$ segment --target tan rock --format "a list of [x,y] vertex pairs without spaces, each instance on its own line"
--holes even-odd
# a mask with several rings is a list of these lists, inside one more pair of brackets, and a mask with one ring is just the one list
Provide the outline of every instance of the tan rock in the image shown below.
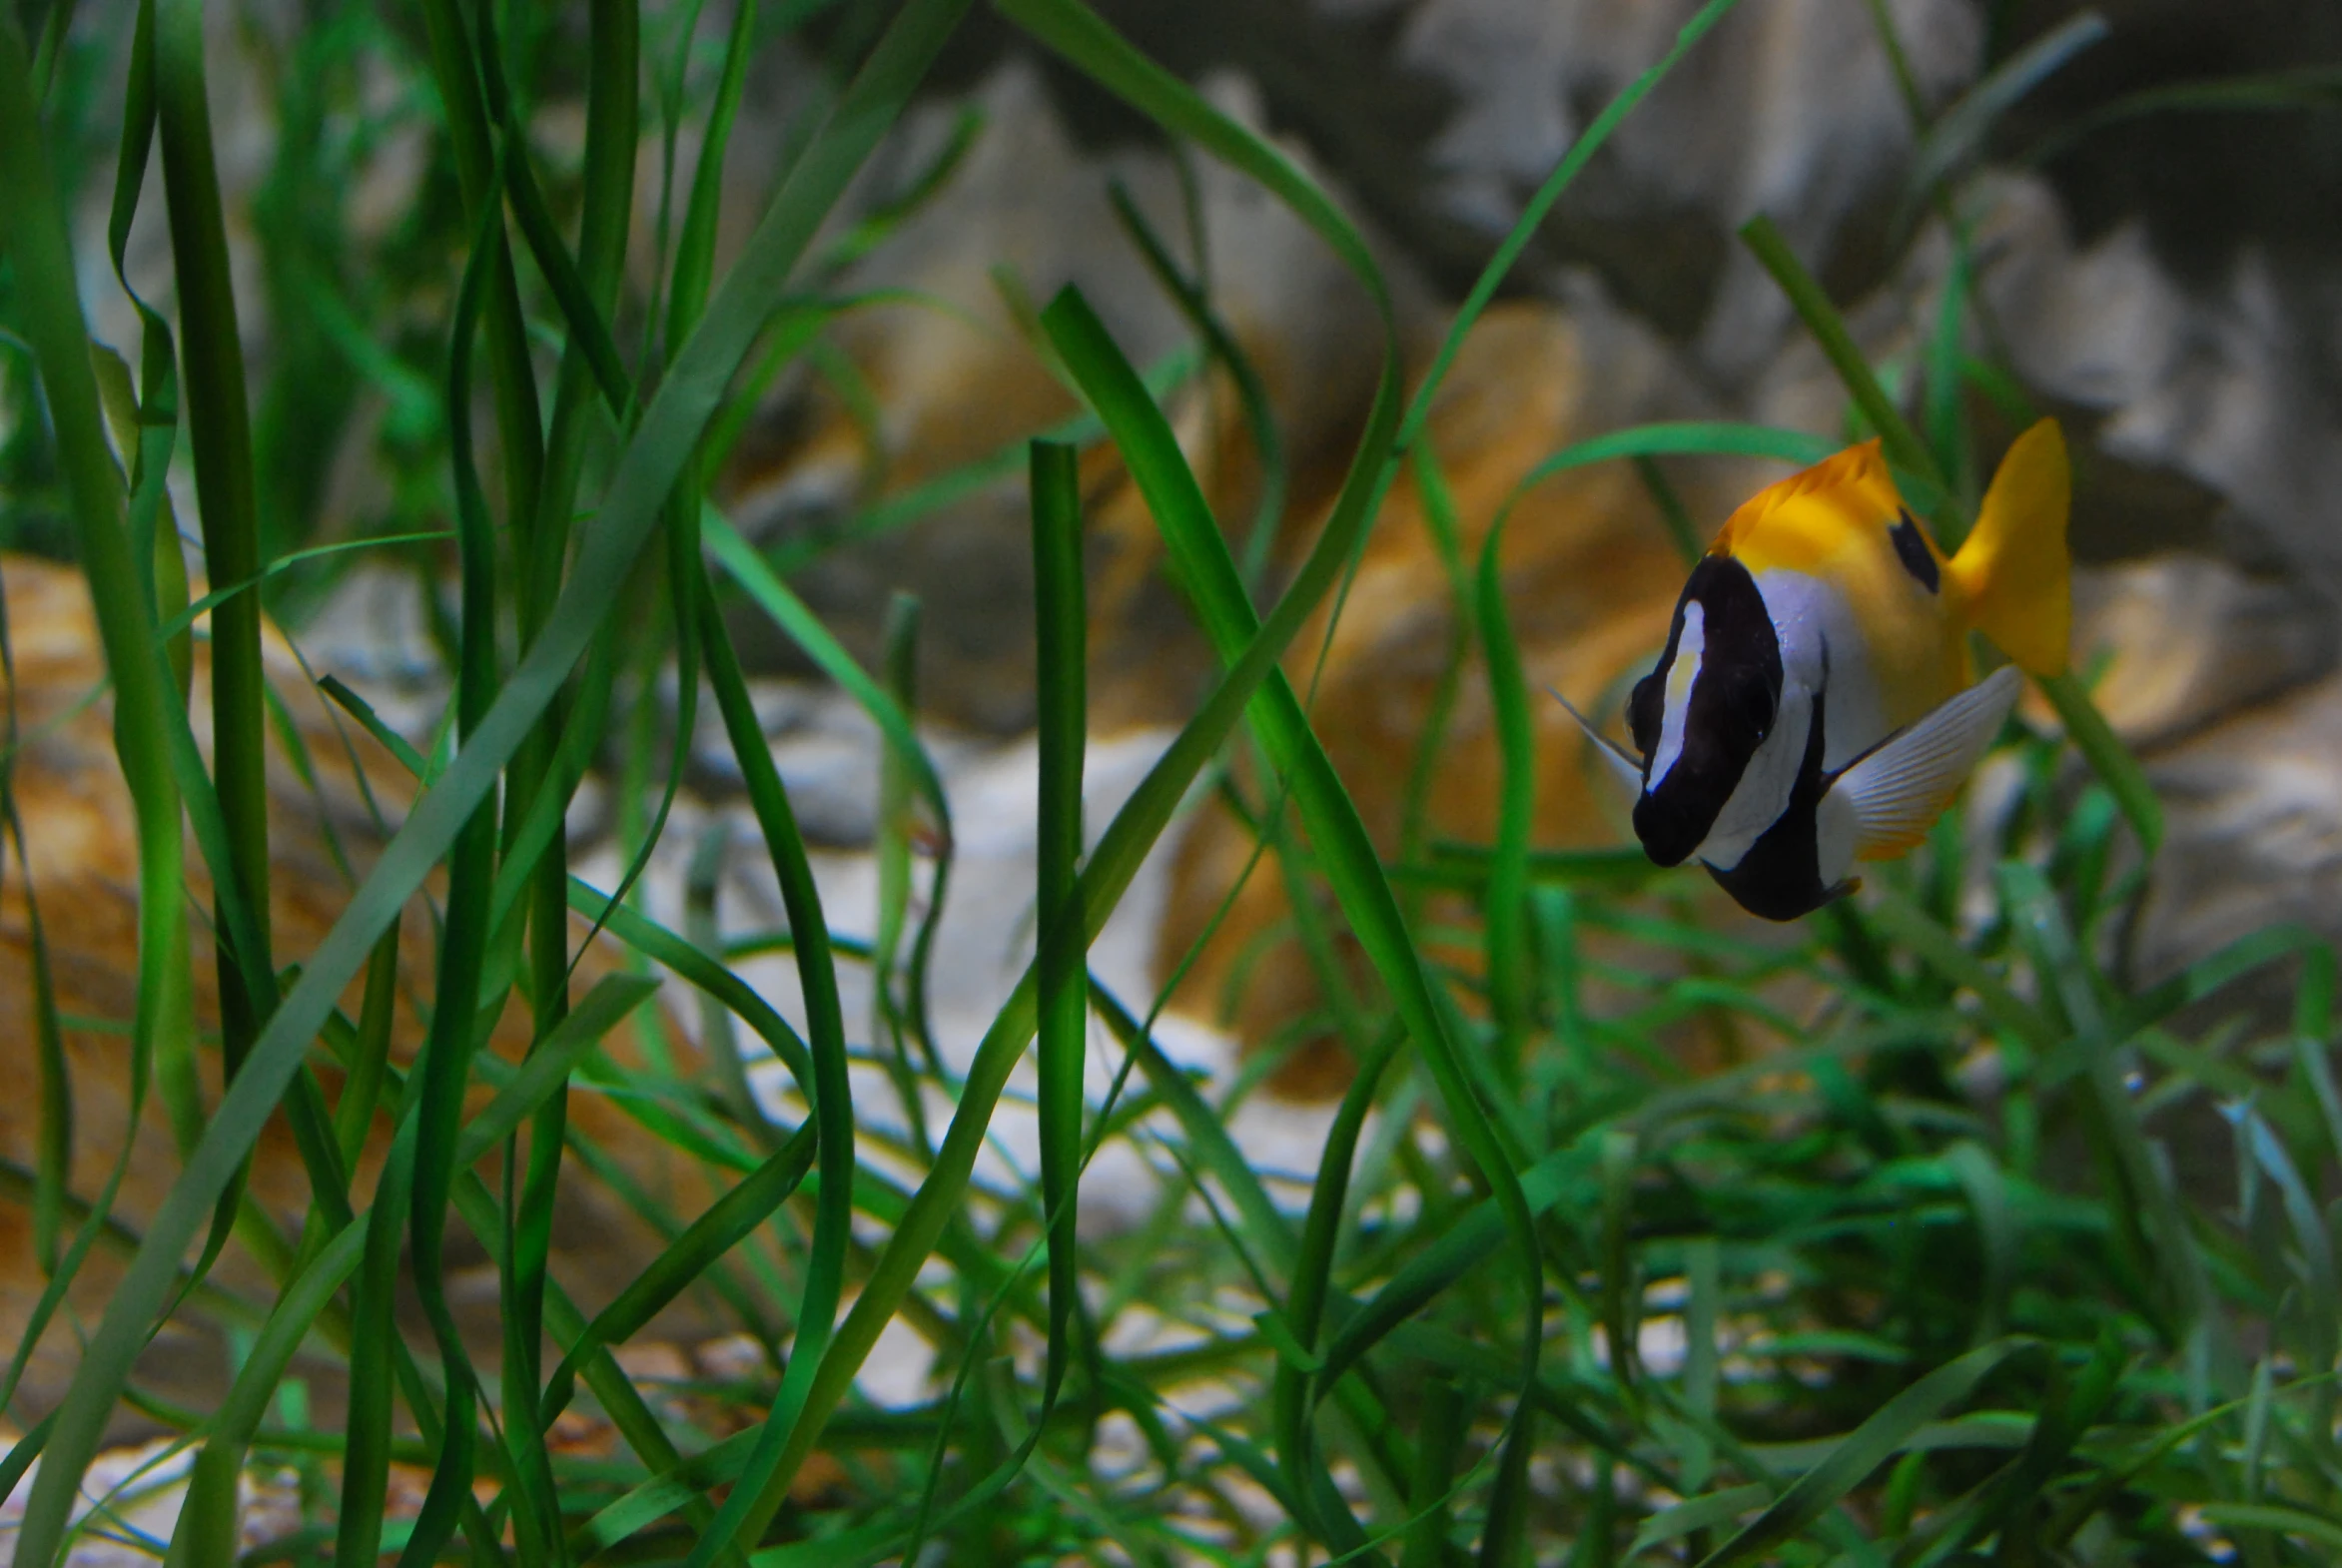
[[2342,633],[2328,604],[2287,582],[2251,577],[2213,556],[2176,554],[2077,572],[2075,583],[2075,663],[2087,673],[2103,661],[2093,692],[2097,705],[2120,735],[2136,748],[2156,749],[2306,683],[2333,667]]
[[[2159,978],[2273,922],[2299,921],[2340,947],[2342,944],[2342,677],[2331,677],[2208,728],[2150,760],[2147,771],[2165,808],[2166,835],[2134,937],[2136,961],[2145,978]],[[2247,999],[2230,993],[2221,1004],[2232,1007]]]
[[[1183,269],[1193,272],[1200,244],[1212,307],[1251,358],[1275,407],[1290,467],[1288,516],[1305,519],[1328,498],[1374,392],[1382,335],[1365,290],[1307,227],[1252,182],[1205,158],[1191,159],[1197,228],[1191,231],[1178,166],[1158,149],[1087,150],[1074,140],[1030,62],[996,70],[965,105],[928,106],[907,123],[899,165],[920,168],[964,107],[982,113],[984,128],[950,182],[841,279],[840,289],[881,302],[841,315],[827,339],[849,370],[794,389],[791,416],[752,428],[722,486],[732,517],[764,545],[805,551],[790,581],[852,650],[872,661],[889,592],[907,589],[922,598],[920,690],[928,714],[995,735],[1023,732],[1034,715],[1030,523],[1021,442],[1079,409],[1021,315],[1076,285],[1142,370],[1190,349],[1191,333],[1117,217],[1109,193],[1117,182]],[[1177,600],[1153,574],[1159,548],[1143,509],[1101,506],[1096,524],[1093,637],[1094,687],[1119,703],[1118,672],[1146,691],[1103,721],[1133,725],[1182,717],[1208,667]],[[1230,533],[1240,538],[1259,496],[1260,472],[1230,382],[1219,376],[1192,378],[1171,395],[1175,426]],[[882,532],[822,542],[865,508],[1003,451],[1012,459],[997,479]],[[1418,350],[1438,324],[1426,292],[1396,249],[1371,241],[1397,301],[1402,336]],[[1262,129],[1258,96],[1237,78],[1219,77],[1203,89],[1231,117]],[[746,657],[783,670],[796,667],[769,627],[745,616],[737,625]],[[1084,475],[1103,494],[1120,468],[1101,452]],[[842,390],[858,379],[872,402],[860,411]],[[1302,169],[1318,173],[1302,147],[1279,144]]]

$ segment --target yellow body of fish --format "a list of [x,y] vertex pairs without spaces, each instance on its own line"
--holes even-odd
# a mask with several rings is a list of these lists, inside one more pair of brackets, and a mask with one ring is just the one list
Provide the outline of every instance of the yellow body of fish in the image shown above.
[[1967,633],[1980,629],[2021,669],[2038,677],[2061,673],[2067,665],[2071,618],[2067,527],[2071,478],[2065,445],[2056,422],[2043,418],[2025,431],[2007,452],[1983,499],[1976,524],[1959,550],[1948,559],[1916,519],[1911,532],[1936,566],[1941,586],[1933,592],[1900,556],[1893,525],[1910,514],[1876,439],[1853,446],[1758,493],[1732,513],[1708,551],[1736,557],[1763,586],[1771,573],[1790,570],[1829,585],[1844,600],[1862,634],[1863,652],[1880,695],[1882,728],[1857,748],[1916,721],[1973,681]]

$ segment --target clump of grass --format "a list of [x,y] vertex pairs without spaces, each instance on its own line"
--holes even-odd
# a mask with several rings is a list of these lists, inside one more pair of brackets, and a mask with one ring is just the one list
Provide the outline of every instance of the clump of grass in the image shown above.
[[[2342,1537],[2333,1433],[2338,1297],[2328,1214],[2342,1107],[2330,1076],[2335,955],[2304,932],[2264,932],[2151,987],[2124,970],[2118,938],[2137,875],[2114,876],[2120,833],[2149,858],[2160,819],[2136,768],[2071,681],[2049,684],[2063,736],[2011,730],[2018,808],[1996,821],[1952,814],[1928,850],[1784,945],[1709,930],[1631,857],[1538,854],[1528,702],[1494,549],[1450,564],[1471,631],[1446,685],[1484,678],[1506,761],[1499,832],[1486,846],[1414,836],[1386,863],[1282,672],[1292,639],[1338,585],[1401,462],[1454,534],[1425,416],[1456,350],[1527,238],[1623,117],[1732,7],[1712,0],[1555,168],[1460,310],[1445,345],[1410,392],[1379,276],[1347,219],[1273,151],[1130,48],[1078,0],[1002,0],[1002,13],[1171,135],[1259,181],[1354,271],[1383,311],[1385,366],[1322,532],[1264,612],[1156,400],[1078,293],[1036,322],[1088,408],[1030,451],[1043,717],[1037,958],[962,1072],[925,1024],[924,970],[949,866],[948,802],[911,723],[914,613],[894,615],[886,667],[864,672],[706,498],[743,403],[846,303],[823,293],[855,247],[884,242],[884,214],[829,257],[813,244],[966,10],[965,0],[869,8],[866,51],[789,165],[744,255],[717,281],[717,173],[761,23],[733,16],[720,72],[701,98],[647,57],[626,0],[594,0],[584,21],[585,161],[574,191],[553,187],[529,134],[546,35],[520,17],[433,3],[423,11],[452,195],[416,217],[464,237],[445,342],[385,344],[365,322],[381,276],[321,297],[321,260],[342,254],[330,222],[289,247],[271,310],[297,329],[272,375],[339,353],[404,409],[390,532],[454,530],[452,754],[421,757],[384,731],[421,787],[332,936],[281,986],[268,933],[256,583],[321,503],[302,455],[344,414],[264,397],[246,417],[194,0],[144,0],[132,49],[113,238],[118,263],[149,145],[160,139],[173,218],[179,330],[151,314],[116,464],[75,292],[37,64],[12,19],[0,20],[0,215],[14,329],[39,369],[46,446],[101,612],[124,774],[138,808],[143,923],[132,1050],[179,1099],[184,1169],[58,1408],[0,1460],[12,1485],[40,1455],[19,1562],[68,1546],[76,1487],[161,1315],[251,1209],[238,1173],[281,1107],[299,1135],[313,1198],[217,1412],[185,1412],[190,1501],[168,1550],[187,1562],[237,1560],[237,1476],[249,1460],[310,1466],[311,1523],[286,1560],[1951,1563],[2316,1559]],[[1375,983],[1324,975],[1361,1050],[1304,1197],[1248,1165],[1227,1129],[1258,1076],[1207,1084],[1181,1072],[1151,1033],[1153,1016],[1089,978],[1088,947],[1194,782],[1243,730],[1264,766],[1228,779],[1292,875],[1323,880]],[[1074,442],[1112,441],[1152,509],[1222,669],[1216,685],[1084,856],[1083,620]],[[585,760],[624,739],[627,848],[650,853],[680,768],[615,694],[673,660],[686,715],[713,699],[784,897],[784,933],[656,922],[567,872],[560,835]],[[870,712],[886,740],[878,928],[834,933],[748,695],[717,595],[766,612]],[[610,1093],[703,1165],[720,1194],[702,1214],[660,1213],[666,1250],[589,1320],[550,1275],[551,1193],[566,1167],[599,1168],[560,1108],[575,1093]],[[1919,377],[1926,416],[1915,430],[1796,260],[1762,223],[1749,239],[1948,535],[1978,487],[1961,407],[2006,387],[1965,348],[1969,304],[1956,186],[1915,193],[1950,221],[1957,261]],[[702,996],[720,1072],[711,1086],[624,1072],[598,1044],[627,1016],[652,1030],[643,977],[607,979],[572,1002],[570,910]],[[619,328],[638,82],[707,134],[632,355]],[[655,1407],[620,1371],[613,1350],[695,1284],[711,1285],[763,1355],[763,1369]],[[216,750],[199,756],[170,651],[184,589],[162,486],[184,409],[214,589]],[[186,821],[219,892],[229,1086],[216,1106],[189,1102]],[[1569,465],[1711,452],[1812,459],[1832,442],[1744,425],[1645,426],[1570,449],[1524,477]],[[449,1315],[441,1269],[451,1225],[495,1258],[508,1341],[492,1386]],[[2216,1097],[2234,1130],[2238,1201],[2221,1207],[2178,1183],[2159,1117]],[[1207,294],[1127,214],[1205,357],[1228,366],[1278,485],[1273,418]],[[1129,1146],[1165,1179],[1153,1213],[1127,1234],[1085,1238],[1075,1222],[1090,1162]],[[977,1157],[1029,1045],[1042,1160],[1032,1180],[979,1178]],[[1793,1044],[1718,1075],[1693,1074],[1656,1043],[1691,1019],[1734,1022]],[[871,1404],[856,1380],[887,1327],[907,1325],[934,1357],[933,1387],[900,1409]],[[315,1430],[281,1396],[313,1336],[347,1348],[348,1420]],[[388,1010],[337,1018],[354,979],[432,1000],[423,1057],[405,1074],[385,1061]],[[429,975],[401,975],[384,934],[428,876],[445,875],[443,940]],[[55,1304],[106,1204],[75,1206],[45,1157],[31,1187],[57,1237]],[[785,945],[808,1000],[802,1036],[729,967]],[[2290,965],[2292,1017],[2201,1023],[2245,975]],[[1938,144],[1954,149],[2045,67],[2037,50],[1953,109]],[[1416,893],[1459,895],[1486,963],[1435,960]],[[536,1040],[517,1067],[475,1051],[472,1021],[517,989]],[[761,1106],[723,1042],[752,1034],[794,1081],[783,1116]],[[322,135],[313,101],[289,94],[286,190],[313,189]],[[836,536],[900,523],[1023,452],[880,504]],[[622,1445],[588,1458],[548,1439],[580,1398]],[[329,70],[338,50],[404,46],[359,23],[301,44]],[[493,408],[497,487],[485,483],[468,409],[483,387]],[[371,1126],[392,1139],[369,1198],[347,1176]],[[390,1466],[432,1472],[419,1512],[390,1516]],[[877,1006],[849,1020],[838,966],[876,969]],[[431,1330],[410,1340],[390,1308],[403,1268]],[[1095,1103],[1082,1073],[1092,1033],[1118,1069]],[[329,1107],[308,1071],[323,1059],[352,1070]],[[1962,867],[1989,867],[1982,915],[1963,902]],[[473,1169],[492,1149],[513,1173],[501,1193]]]

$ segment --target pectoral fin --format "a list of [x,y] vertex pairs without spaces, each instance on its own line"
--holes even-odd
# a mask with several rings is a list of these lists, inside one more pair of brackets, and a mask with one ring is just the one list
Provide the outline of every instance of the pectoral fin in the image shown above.
[[2022,687],[2016,667],[2004,666],[1976,685],[1958,693],[1849,765],[1831,787],[1854,817],[1854,858],[1879,861],[1900,856],[1923,840],[1997,734]]
[[1549,692],[1578,724],[1603,764],[1602,773],[1620,792],[1623,802],[1630,810],[1642,795],[1644,779],[1643,765],[1629,753],[1600,733],[1586,717],[1558,692],[1548,687]]

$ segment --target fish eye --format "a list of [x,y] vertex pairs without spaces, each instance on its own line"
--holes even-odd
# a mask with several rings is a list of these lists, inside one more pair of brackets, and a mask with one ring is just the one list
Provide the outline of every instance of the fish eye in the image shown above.
[[1735,689],[1731,710],[1757,744],[1761,744],[1770,734],[1778,715],[1778,699],[1769,682],[1759,678],[1742,681]]
[[1632,740],[1646,760],[1656,751],[1663,718],[1661,711],[1662,694],[1658,671],[1640,679],[1633,688],[1626,705],[1626,715]]

